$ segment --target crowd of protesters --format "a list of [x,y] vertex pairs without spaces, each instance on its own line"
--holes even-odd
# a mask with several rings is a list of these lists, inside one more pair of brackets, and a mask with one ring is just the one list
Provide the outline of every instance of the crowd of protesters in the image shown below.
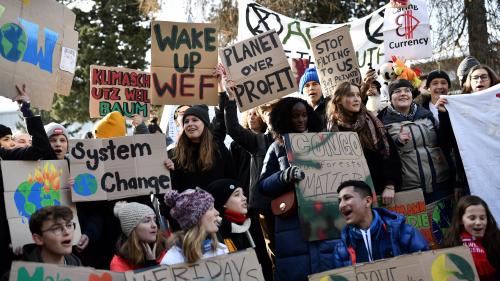
[[[425,93],[415,88],[409,80],[397,79],[387,85],[389,103],[385,108],[375,104],[367,108],[368,97],[380,95],[381,87],[374,71],[368,72],[361,86],[346,82],[338,84],[332,96],[324,98],[316,68],[307,69],[299,82],[299,97],[286,97],[244,112],[242,123],[238,122],[233,82],[224,76],[224,70],[219,65],[214,72],[220,83],[219,103],[214,119],[210,121],[207,105],[180,105],[175,109],[174,119],[181,132],[176,140],[168,139],[168,157],[163,168],[171,174],[172,188],[164,195],[131,197],[124,201],[77,202],[78,221],[69,208],[61,206],[45,207],[35,212],[28,221],[34,243],[19,249],[11,247],[5,207],[0,207],[0,232],[1,272],[7,272],[13,259],[67,265],[88,266],[115,271],[134,270],[161,264],[188,263],[249,248],[254,248],[266,280],[307,280],[308,275],[332,269],[430,249],[429,243],[418,230],[406,223],[404,216],[383,207],[392,203],[396,192],[417,189],[422,189],[426,205],[451,196],[456,202],[448,234],[436,247],[469,246],[481,280],[500,280],[500,234],[495,220],[484,200],[470,193],[457,144],[446,108],[451,82],[447,73],[440,70],[431,71],[425,77]],[[339,239],[310,242],[302,237],[297,209],[287,216],[275,214],[271,208],[271,201],[295,189],[293,184],[304,179],[304,171],[288,162],[283,136],[289,133],[342,132],[357,132],[372,179],[374,190],[365,182],[353,180],[344,182],[338,187],[339,211],[346,223]],[[17,101],[26,123],[27,132],[13,132],[11,128],[0,125],[0,160],[68,160],[69,135],[64,125],[53,123],[43,125],[40,117],[32,114],[26,87],[19,85]],[[468,56],[460,65],[457,72],[463,94],[473,94],[500,83],[498,76],[491,68]],[[98,122],[88,138],[126,137],[126,119],[118,112],[112,112]],[[156,117],[147,125],[141,117],[133,116],[134,134],[162,133]],[[76,223],[80,226],[82,235],[76,245],[72,243]],[[382,206],[375,207],[374,194],[381,196]],[[227,133],[233,140],[229,150],[224,143]],[[0,202],[4,202],[3,181],[0,179]],[[71,178],[67,184],[70,188],[74,182]]]

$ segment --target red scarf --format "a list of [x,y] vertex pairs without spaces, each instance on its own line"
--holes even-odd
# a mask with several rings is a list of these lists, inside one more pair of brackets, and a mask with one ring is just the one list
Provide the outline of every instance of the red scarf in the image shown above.
[[495,270],[488,260],[484,247],[482,243],[482,238],[475,238],[471,236],[468,232],[463,232],[460,236],[461,240],[464,245],[468,246],[472,255],[478,274],[481,280],[495,280]]
[[227,209],[225,209],[224,212],[224,218],[231,222],[236,223],[240,225],[244,223],[246,219],[246,215],[240,213]]

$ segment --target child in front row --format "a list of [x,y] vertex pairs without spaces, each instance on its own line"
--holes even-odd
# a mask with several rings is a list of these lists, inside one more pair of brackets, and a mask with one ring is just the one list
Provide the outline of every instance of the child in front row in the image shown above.
[[480,197],[471,195],[461,197],[455,208],[452,219],[452,223],[444,243],[446,247],[465,245],[469,247],[479,276],[481,281],[489,281],[500,280],[500,233],[495,220],[486,203]]

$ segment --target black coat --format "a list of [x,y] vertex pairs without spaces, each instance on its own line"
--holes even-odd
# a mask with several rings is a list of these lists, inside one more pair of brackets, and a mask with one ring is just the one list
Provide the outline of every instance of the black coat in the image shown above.
[[256,134],[242,127],[238,122],[235,101],[228,101],[225,106],[225,121],[227,132],[231,138],[243,148],[251,154],[250,165],[249,198],[249,204],[250,208],[263,209],[270,209],[271,198],[259,192],[258,187],[258,183],[261,173],[265,156],[269,147],[274,141],[272,134],[268,131],[261,134]]
[[[32,146],[26,148],[6,149],[0,147],[0,160],[37,160],[49,157],[53,152],[42,122],[40,116],[33,116],[25,119],[26,121],[27,132],[32,136]],[[5,209],[3,205],[0,209],[0,251],[1,255],[0,262],[0,274],[9,270],[12,260],[12,250],[8,247],[11,241]],[[2,175],[0,170],[0,204],[4,205],[4,191]]]
[[[221,239],[222,243],[226,244],[231,252],[232,249],[230,244],[234,245],[235,249],[234,250],[243,250],[249,248],[251,248],[253,243],[251,242],[250,237],[249,228],[242,232],[241,233],[233,232],[233,224],[235,224],[237,228],[241,228],[240,232],[244,229],[244,225],[238,225],[229,221],[225,218],[223,218],[219,227],[218,233]],[[246,220],[250,223],[250,218]]]

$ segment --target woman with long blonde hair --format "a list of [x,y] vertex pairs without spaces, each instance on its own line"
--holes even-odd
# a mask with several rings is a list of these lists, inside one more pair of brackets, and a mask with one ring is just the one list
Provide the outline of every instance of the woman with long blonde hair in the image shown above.
[[165,195],[165,202],[171,209],[170,213],[173,218],[177,220],[181,230],[173,234],[169,241],[170,248],[161,261],[161,264],[193,263],[199,260],[228,253],[227,247],[223,244],[218,242],[216,234],[219,229],[220,214],[214,207],[214,198],[208,193],[200,189],[188,189],[181,193],[174,190],[168,191]]
[[148,206],[138,203],[116,202],[114,209],[115,216],[119,218],[122,231],[122,235],[119,240],[117,252],[113,258],[110,265],[110,270],[120,272],[153,266],[158,264],[165,254],[166,250],[166,240],[163,235],[159,230],[156,223],[156,216],[154,211]]

